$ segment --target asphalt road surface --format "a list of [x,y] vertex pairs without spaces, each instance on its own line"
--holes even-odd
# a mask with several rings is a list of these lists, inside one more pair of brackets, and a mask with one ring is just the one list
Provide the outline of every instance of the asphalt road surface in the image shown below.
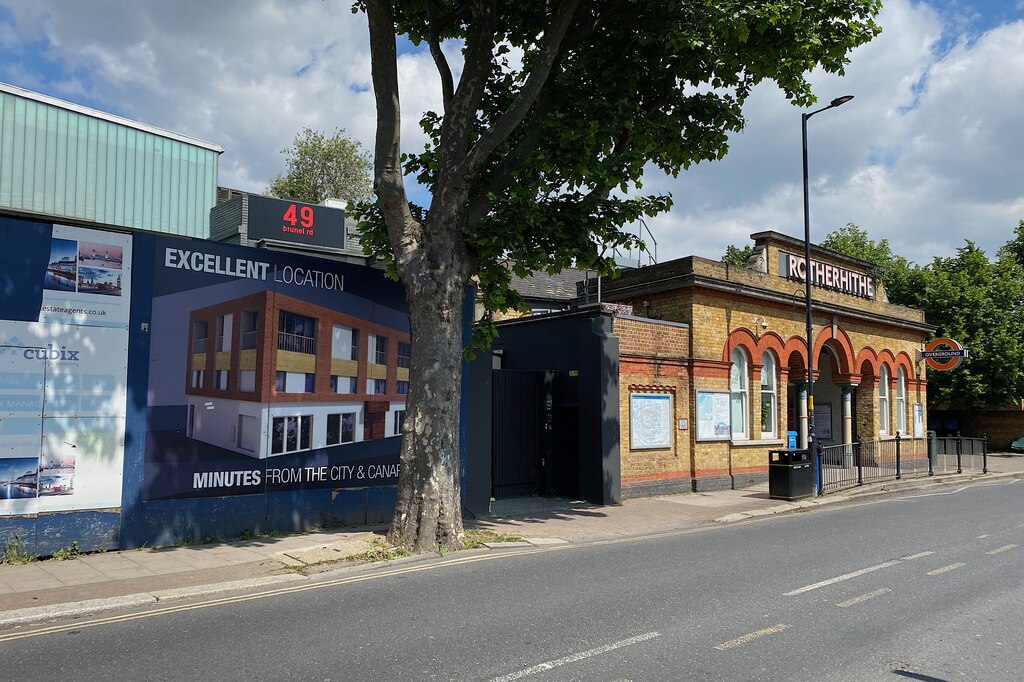
[[458,553],[444,558],[324,574],[313,583],[33,627],[0,631],[0,680],[436,680],[621,682],[647,680],[1000,681],[1024,679],[1024,483],[1014,480],[833,508],[722,527],[551,548]]

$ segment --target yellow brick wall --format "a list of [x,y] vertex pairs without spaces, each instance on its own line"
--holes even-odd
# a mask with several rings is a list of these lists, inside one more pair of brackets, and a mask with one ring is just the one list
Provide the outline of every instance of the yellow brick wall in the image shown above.
[[[788,423],[786,414],[790,385],[806,381],[804,284],[778,277],[779,246],[768,245],[767,274],[695,257],[678,262],[670,276],[697,278],[673,289],[632,293],[625,287],[620,294],[615,286],[642,288],[644,269],[624,274],[620,283],[605,287],[606,300],[632,305],[637,316],[687,324],[688,361],[678,363],[679,377],[654,362],[640,363],[630,354],[677,358],[682,339],[652,329],[630,319],[616,318],[614,331],[620,340],[620,421],[623,484],[638,478],[672,474],[688,467],[695,478],[732,476],[736,479],[767,474],[767,450],[783,446]],[[926,342],[926,331],[901,325],[902,321],[921,325],[925,320],[921,311],[863,298],[815,287],[811,296],[817,306],[812,326],[816,344],[823,338],[840,350],[843,364],[832,369],[836,385],[856,382],[856,436],[863,440],[878,438],[877,366],[885,362],[891,374],[889,435],[896,434],[896,367],[902,363],[907,374],[905,429],[913,435],[913,404],[926,404],[926,383],[917,379],[920,366],[916,355]],[[696,441],[694,396],[701,390],[729,391],[728,364],[731,348],[738,344],[750,350],[748,441]],[[629,390],[630,386],[661,386],[666,391],[674,390],[674,416],[688,419],[687,431],[674,430],[674,446],[664,451],[629,451]],[[775,438],[762,441],[760,430],[760,356],[766,348],[775,352],[779,372],[776,395],[778,416]],[[822,304],[850,309],[850,313],[822,311]],[[854,269],[848,262],[836,262],[843,268]],[[750,286],[761,290],[752,295]],[[794,414],[794,430],[799,422]]]
[[[619,410],[621,473],[623,485],[659,483],[689,489],[692,472],[692,454],[689,436],[690,419],[689,331],[687,327],[620,316],[613,319],[613,330],[619,341],[619,389],[620,393]],[[632,450],[631,445],[631,395],[648,393],[672,395],[672,445],[666,448]],[[680,419],[687,420],[687,430],[678,429]],[[667,488],[671,493],[678,490]]]

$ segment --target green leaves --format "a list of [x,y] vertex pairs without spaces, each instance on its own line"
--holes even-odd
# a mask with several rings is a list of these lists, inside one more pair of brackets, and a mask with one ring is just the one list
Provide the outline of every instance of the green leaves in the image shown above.
[[368,198],[371,194],[370,172],[372,167],[369,157],[359,142],[346,136],[344,129],[338,129],[330,136],[307,127],[297,134],[291,148],[282,151],[286,158],[286,173],[274,178],[267,190],[269,195],[281,198],[317,204],[328,198],[356,201]]
[[970,240],[951,258],[936,257],[928,266],[920,267],[892,253],[887,240],[871,241],[865,231],[851,223],[828,235],[820,245],[872,263],[876,274],[884,283],[890,302],[923,309],[927,323],[937,326],[936,335],[954,338],[968,348],[969,356],[956,370],[945,372],[928,371],[930,405],[954,404],[972,410],[983,405],[997,406],[1012,403],[1024,396],[1024,235],[1024,221],[1020,221],[1015,238],[1002,247],[994,262]]
[[[649,163],[673,176],[699,162],[720,159],[728,152],[728,134],[744,128],[742,107],[754,84],[773,79],[793,102],[804,105],[814,100],[806,76],[815,67],[834,72],[844,67],[851,49],[870,40],[878,31],[873,19],[880,8],[878,0],[589,0],[578,5],[551,72],[523,121],[496,147],[477,174],[455,178],[441,160],[454,150],[470,147],[507,114],[527,86],[532,70],[546,58],[542,48],[549,21],[565,3],[516,0],[500,3],[500,21],[493,24],[481,20],[486,3],[458,3],[451,0],[405,0],[394,3],[396,30],[414,42],[454,40],[463,43],[463,74],[482,74],[487,78],[467,131],[453,131],[438,112],[427,112],[419,123],[430,141],[422,152],[407,155],[403,171],[436,192],[424,228],[430,230],[430,216],[461,216],[460,235],[472,257],[487,310],[515,309],[520,303],[508,287],[507,268],[491,269],[496,262],[509,263],[514,271],[558,270],[576,263],[595,263],[611,247],[637,245],[629,230],[639,220],[666,211],[672,203],[670,196],[644,196],[640,190]],[[369,220],[363,244],[386,259],[390,251],[383,228]],[[465,206],[447,206],[449,187],[467,188]],[[492,42],[492,50],[471,52],[464,46]]]

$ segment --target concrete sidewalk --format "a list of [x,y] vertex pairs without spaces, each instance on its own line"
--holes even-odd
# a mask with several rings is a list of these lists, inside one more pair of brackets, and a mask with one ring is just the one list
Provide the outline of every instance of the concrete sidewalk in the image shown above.
[[[13,565],[0,565],[0,627],[124,607],[308,579],[311,572],[346,565],[338,562],[380,546],[385,527],[360,527],[315,532],[283,537],[266,537],[215,544],[97,553],[63,561],[51,559]],[[969,471],[880,483],[796,503],[768,499],[767,483],[745,489],[628,500],[619,506],[601,506],[550,497],[495,501],[488,518],[466,519],[466,526],[522,537],[528,543],[539,546],[561,543],[578,543],[691,528],[716,522],[729,523],[766,515],[839,504],[878,495],[1010,477],[1024,478],[1024,456],[991,454],[988,475]]]

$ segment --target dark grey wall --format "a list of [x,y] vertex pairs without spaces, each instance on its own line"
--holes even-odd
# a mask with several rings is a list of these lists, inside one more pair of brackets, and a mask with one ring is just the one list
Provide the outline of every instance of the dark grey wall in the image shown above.
[[[499,336],[494,345],[495,352],[501,352],[502,369],[546,371],[557,371],[554,387],[554,406],[578,410],[579,420],[576,441],[579,445],[575,463],[578,471],[578,496],[602,504],[617,504],[621,499],[618,429],[618,339],[612,335],[612,316],[594,307],[588,310],[519,320],[499,325]],[[490,388],[491,356],[485,352],[479,354],[471,369],[469,444],[469,464],[467,474],[467,507],[476,513],[469,500],[479,501],[490,495],[491,440]],[[571,454],[558,452],[556,456],[563,457]]]

